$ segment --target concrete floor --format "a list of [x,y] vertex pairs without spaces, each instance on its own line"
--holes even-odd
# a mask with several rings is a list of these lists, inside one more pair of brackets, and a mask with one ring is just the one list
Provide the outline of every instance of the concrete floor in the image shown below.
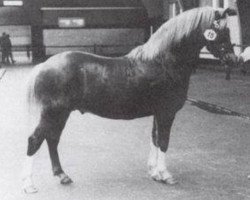
[[[22,193],[21,188],[20,173],[23,159],[25,155],[27,135],[24,130],[24,110],[23,103],[24,81],[30,71],[30,67],[23,67],[10,68],[0,82],[0,185],[0,200],[21,200],[25,199],[46,200],[56,199],[65,200],[99,199],[104,200],[122,199],[141,200],[160,199],[183,200],[237,200],[250,199],[250,181],[246,178],[250,171],[250,133],[250,122],[237,117],[218,115],[206,112],[188,104],[178,113],[172,129],[172,134],[167,159],[168,168],[180,182],[174,186],[165,185],[153,181],[148,177],[146,163],[149,150],[149,142],[152,123],[152,117],[143,118],[130,121],[116,121],[100,118],[90,114],[82,115],[77,112],[72,113],[63,134],[59,148],[62,164],[64,169],[75,182],[69,186],[63,186],[52,176],[51,167],[45,142],[35,162],[35,173],[34,178],[39,190],[38,194],[26,195]],[[190,97],[225,106],[239,112],[243,112],[250,115],[250,77],[243,77],[239,75],[233,75],[230,82],[224,80],[224,74],[201,70],[192,76],[189,93]]]

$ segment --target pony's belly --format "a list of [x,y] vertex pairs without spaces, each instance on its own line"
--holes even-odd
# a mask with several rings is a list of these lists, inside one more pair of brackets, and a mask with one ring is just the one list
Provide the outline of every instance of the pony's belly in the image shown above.
[[97,115],[101,117],[112,119],[117,119],[130,120],[134,119],[139,118],[150,116],[152,115],[152,113],[148,111],[149,112],[144,111],[146,112],[129,112],[131,113],[127,112],[105,112],[101,111],[103,112],[89,112],[96,115]]
[[85,102],[81,109],[80,108],[81,112],[89,112],[97,115],[102,117],[114,119],[131,119],[149,116],[153,114],[149,106],[144,102],[139,102],[131,101],[125,102],[113,101],[104,102],[106,101],[96,101],[86,102],[85,100]]

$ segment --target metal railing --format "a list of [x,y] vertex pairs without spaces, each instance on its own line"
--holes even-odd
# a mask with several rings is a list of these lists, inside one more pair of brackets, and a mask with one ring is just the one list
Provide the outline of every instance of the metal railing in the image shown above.
[[[12,48],[12,52],[26,52],[27,57],[30,58],[32,52],[32,48],[31,45],[13,45]],[[2,53],[2,49],[0,47],[0,53]]]
[[[106,45],[94,44],[92,45],[69,45],[63,46],[59,45],[55,46],[43,46],[44,50],[53,49],[62,49],[77,50],[77,49],[81,50],[86,51],[86,50],[93,53],[101,55],[121,55],[128,52],[137,46],[142,45],[140,44],[125,44],[127,45],[122,44]],[[117,53],[111,53],[112,51]],[[106,49],[111,49],[109,50]]]

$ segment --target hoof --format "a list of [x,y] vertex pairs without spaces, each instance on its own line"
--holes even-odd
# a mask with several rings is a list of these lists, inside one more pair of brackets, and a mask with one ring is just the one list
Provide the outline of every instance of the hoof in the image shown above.
[[68,185],[74,182],[72,180],[68,175],[64,174],[61,174],[60,176],[59,174],[60,182],[62,185]]
[[37,193],[38,191],[36,187],[34,186],[33,181],[31,176],[27,176],[29,177],[23,178],[23,184],[22,188],[24,192],[24,193],[29,194]]
[[33,194],[38,192],[37,188],[35,186],[31,185],[32,186],[28,186],[24,188],[23,189],[24,193],[29,194]]
[[178,182],[175,178],[171,177],[169,178],[168,178],[165,180],[160,181],[165,184],[172,185],[176,185]]
[[154,166],[156,165],[148,165],[148,171],[149,175],[151,175],[156,167]]
[[161,178],[157,176],[152,176],[151,178],[155,181],[166,184],[171,185],[176,185],[178,182],[175,178],[171,177],[164,179]]
[[155,169],[151,171],[151,178],[156,181],[166,184],[170,185],[174,185],[178,183],[178,181],[166,170],[159,170]]
[[70,177],[66,177],[62,179],[61,179],[60,183],[64,185],[68,185],[72,183],[73,183],[72,179],[68,178]]

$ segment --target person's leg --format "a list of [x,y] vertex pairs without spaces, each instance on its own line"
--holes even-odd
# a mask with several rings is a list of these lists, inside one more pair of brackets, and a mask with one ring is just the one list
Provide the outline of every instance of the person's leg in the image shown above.
[[4,49],[6,48],[2,49],[2,62],[5,63],[6,63],[6,49]]
[[231,67],[229,65],[225,65],[226,77],[225,78],[226,80],[230,80],[231,78]]
[[13,65],[15,63],[15,59],[14,61],[12,50],[10,50],[9,55],[10,58]]
[[10,64],[10,54],[9,56],[10,52],[9,50],[6,50],[6,57],[5,55],[6,59],[6,63],[9,64]]

